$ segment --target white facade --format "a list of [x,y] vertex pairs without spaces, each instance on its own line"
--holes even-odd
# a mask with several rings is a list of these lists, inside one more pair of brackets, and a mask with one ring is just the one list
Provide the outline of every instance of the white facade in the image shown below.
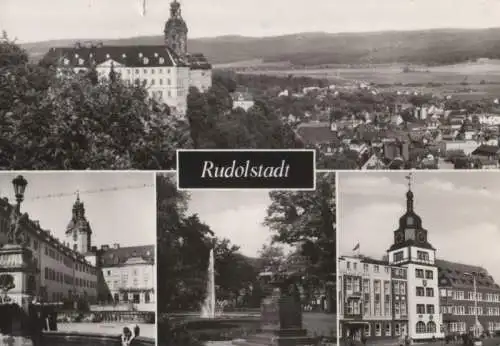
[[135,305],[138,311],[154,311],[155,305],[155,276],[156,272],[154,264],[145,261],[141,258],[130,258],[123,264],[119,266],[109,267],[103,267],[102,271],[105,282],[115,303],[122,302],[128,302]]
[[435,265],[435,251],[414,246],[408,246],[406,247],[389,251],[389,262],[395,265],[399,265],[407,270],[407,276],[408,290],[407,294],[408,304],[408,334],[411,339],[423,339],[442,338],[445,334],[441,331],[442,323],[442,315],[440,314],[439,303],[438,271]]

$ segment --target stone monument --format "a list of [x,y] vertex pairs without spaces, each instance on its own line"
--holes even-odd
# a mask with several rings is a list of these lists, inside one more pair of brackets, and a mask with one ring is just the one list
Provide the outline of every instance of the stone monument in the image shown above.
[[261,305],[261,333],[249,337],[245,340],[237,340],[233,341],[233,345],[242,346],[315,346],[319,344],[319,340],[313,337],[307,336],[307,330],[302,327],[302,309],[300,299],[300,294],[296,285],[292,280],[287,278],[276,280],[271,284],[275,287],[271,296],[264,299]]

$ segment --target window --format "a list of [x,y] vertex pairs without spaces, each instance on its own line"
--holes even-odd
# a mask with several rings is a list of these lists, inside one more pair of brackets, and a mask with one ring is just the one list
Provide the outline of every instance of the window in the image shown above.
[[416,296],[425,296],[424,288],[422,287],[416,287]]
[[416,269],[415,272],[416,277],[419,278],[424,278],[424,270],[420,269]]
[[426,269],[425,274],[426,279],[433,279],[433,271],[431,270],[427,270]]
[[417,314],[424,314],[425,312],[425,305],[423,304],[417,304]]
[[427,324],[427,333],[435,333],[436,331],[436,326],[435,322],[431,321],[430,320]]
[[426,296],[429,297],[434,297],[434,292],[433,288],[426,288]]
[[379,266],[377,265],[374,266],[374,271],[375,273],[379,273]]
[[357,270],[357,263],[353,263],[353,270]]
[[434,314],[435,312],[435,310],[434,305],[430,304],[429,304],[426,306],[427,314]]
[[147,74],[147,71],[149,70],[145,69],[143,71],[144,74]]
[[385,336],[391,336],[391,325],[390,323],[386,323],[385,326]]
[[395,334],[396,336],[400,336],[401,334],[400,328],[400,324],[398,323],[396,323],[395,326]]
[[424,251],[417,251],[417,259],[421,261],[429,261],[429,253]]
[[424,322],[420,321],[418,323],[417,321],[416,328],[416,332],[419,333],[425,333],[426,331],[426,326]]
[[446,289],[440,289],[440,297],[447,297],[447,293]]
[[350,262],[346,262],[346,268],[349,269],[350,269]]
[[393,255],[393,260],[394,262],[398,262],[402,261],[404,256],[403,251],[398,251],[400,252],[395,252]]
[[375,326],[375,335],[377,336],[381,336],[381,325],[380,323],[376,323]]

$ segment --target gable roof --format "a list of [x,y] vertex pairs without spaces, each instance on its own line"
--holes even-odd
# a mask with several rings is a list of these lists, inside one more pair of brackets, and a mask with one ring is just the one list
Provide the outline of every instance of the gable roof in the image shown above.
[[476,276],[477,287],[480,288],[500,291],[500,287],[484,267],[477,266],[442,260],[436,260],[435,263],[438,269],[439,284],[443,286],[449,286],[465,288],[473,288],[473,278],[466,273]]
[[339,141],[337,136],[331,129],[329,123],[302,123],[297,126],[296,133],[304,144],[311,145],[315,145],[327,143],[336,143]]

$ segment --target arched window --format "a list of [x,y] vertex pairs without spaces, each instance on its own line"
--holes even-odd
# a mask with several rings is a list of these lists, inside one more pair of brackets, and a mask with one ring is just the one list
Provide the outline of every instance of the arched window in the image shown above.
[[419,333],[426,333],[426,326],[424,322],[420,321],[418,323],[417,321],[416,328],[416,332]]
[[[427,333],[435,333],[436,331],[436,325],[434,321],[429,321],[427,324]],[[418,329],[418,324],[417,327]]]

